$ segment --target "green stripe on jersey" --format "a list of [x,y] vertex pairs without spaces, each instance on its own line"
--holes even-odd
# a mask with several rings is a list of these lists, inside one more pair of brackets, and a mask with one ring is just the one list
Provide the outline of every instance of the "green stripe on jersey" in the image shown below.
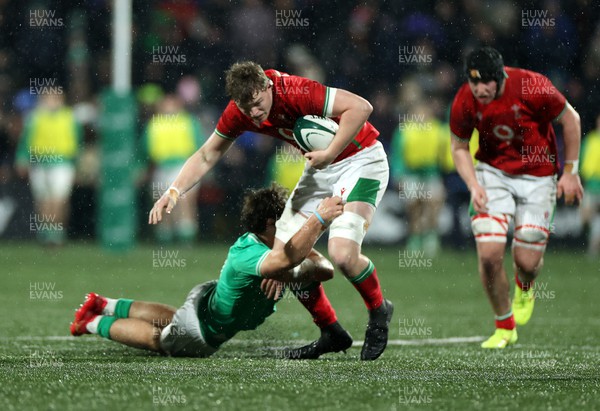
[[325,117],[331,117],[333,114],[333,107],[337,90],[338,89],[334,88],[326,87],[326,92],[324,106],[322,112],[322,116]]
[[353,139],[352,142],[355,146],[357,146],[359,150],[363,148],[361,144],[355,139]]
[[220,132],[216,129],[213,131],[220,137],[225,139],[229,141],[234,141],[236,140]]
[[465,143],[470,141],[470,139],[468,138],[462,138],[451,132],[451,137],[457,140],[457,141]]
[[359,178],[356,184],[350,193],[347,199],[347,202],[358,201],[366,202],[375,206],[376,199],[380,184],[378,180],[363,178]]

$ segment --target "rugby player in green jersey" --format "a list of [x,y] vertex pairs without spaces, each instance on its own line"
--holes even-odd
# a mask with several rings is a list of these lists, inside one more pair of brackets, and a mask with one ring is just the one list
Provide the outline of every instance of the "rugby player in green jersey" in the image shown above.
[[219,278],[196,286],[189,293],[185,302],[179,309],[158,303],[108,298],[91,292],[87,295],[84,303],[76,312],[71,328],[72,335],[96,334],[129,346],[160,352],[172,356],[207,357],[216,352],[221,345],[240,331],[256,329],[275,309],[275,304],[282,294],[281,287],[289,287],[296,291],[318,286],[323,294],[318,300],[320,305],[313,310],[319,314],[313,318],[321,330],[321,338],[305,348],[311,352],[299,356],[298,350],[284,350],[282,356],[288,358],[318,358],[321,354],[345,350],[351,346],[353,340],[338,322],[335,313],[318,282],[333,278],[333,265],[312,247],[323,230],[343,212],[342,198],[329,196],[320,203],[314,213],[282,249],[272,250],[275,237],[275,223],[284,210],[287,195],[284,189],[276,185],[267,188],[249,191],[245,197],[241,220],[247,232],[238,238],[230,249]]

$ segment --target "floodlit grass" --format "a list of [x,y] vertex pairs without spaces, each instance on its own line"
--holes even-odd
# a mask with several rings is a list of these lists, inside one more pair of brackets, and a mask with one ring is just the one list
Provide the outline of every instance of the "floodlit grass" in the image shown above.
[[[597,303],[600,290],[600,264],[573,252],[548,252],[539,285],[534,316],[529,325],[519,328],[519,343],[500,352],[481,351],[477,339],[450,343],[449,338],[488,337],[494,329],[491,311],[478,279],[475,253],[446,253],[434,259],[417,255],[400,254],[398,248],[364,250],[376,265],[386,297],[394,302],[396,310],[390,329],[391,344],[380,359],[371,363],[359,362],[359,343],[345,354],[324,355],[321,360],[293,362],[275,359],[276,349],[285,345],[300,345],[319,336],[305,309],[290,295],[278,304],[278,311],[256,331],[241,333],[210,359],[174,359],[154,355],[93,336],[70,338],[68,328],[74,311],[88,291],[96,291],[112,297],[122,297],[180,305],[193,285],[216,277],[227,252],[227,247],[202,245],[190,248],[143,246],[125,254],[112,254],[94,246],[75,244],[56,250],[47,250],[28,243],[4,243],[0,245],[1,278],[0,301],[0,410],[57,409],[140,410],[144,409],[301,410],[351,409],[364,410],[437,410],[462,409],[548,410],[600,409],[600,307]],[[341,322],[357,340],[363,340],[367,311],[353,287],[339,275],[324,286]]]

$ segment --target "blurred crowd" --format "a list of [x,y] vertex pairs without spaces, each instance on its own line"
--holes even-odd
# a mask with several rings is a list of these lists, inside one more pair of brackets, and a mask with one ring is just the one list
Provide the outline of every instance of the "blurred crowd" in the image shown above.
[[[197,123],[193,144],[200,144],[212,131],[227,101],[222,73],[232,62],[249,58],[264,66],[318,80],[330,86],[345,88],[367,98],[375,108],[370,120],[379,130],[388,154],[399,156],[394,140],[412,130],[437,131],[445,137],[449,104],[463,81],[463,57],[475,46],[486,43],[501,51],[507,65],[527,68],[547,75],[581,115],[583,136],[593,131],[600,108],[600,7],[592,0],[558,1],[462,0],[378,1],[330,2],[315,0],[170,0],[133,3],[132,85],[139,105],[138,132],[140,165],[139,196],[142,218],[162,184],[151,186],[162,160],[153,159],[145,141],[152,121],[166,110],[180,110]],[[71,236],[94,236],[94,220],[80,217],[95,213],[95,189],[98,183],[98,93],[110,85],[112,37],[111,33],[112,1],[100,0],[78,1],[25,0],[21,2],[0,1],[0,198],[12,193],[20,202],[33,200],[22,175],[15,166],[17,148],[24,135],[27,119],[46,93],[61,93],[83,131],[74,163],[75,171],[70,229]],[[239,201],[245,187],[262,185],[274,178],[290,186],[303,158],[271,139],[247,135],[240,140],[193,196],[193,207],[199,207],[201,228],[180,234],[185,238],[220,238],[236,232]],[[430,156],[436,164],[427,170],[440,178],[428,192],[440,193],[428,203],[434,216],[444,200],[464,203],[469,197],[454,173],[442,143],[427,146],[437,154]],[[397,192],[411,185],[402,175],[408,160],[389,159],[394,171],[389,187]],[[436,245],[427,237],[437,227],[414,223],[410,229],[417,248],[422,241]],[[420,206],[409,207],[406,212],[415,220],[431,221],[436,219],[428,214],[419,215]],[[8,202],[0,202],[0,229]],[[166,241],[177,235],[163,232],[156,235]],[[142,234],[151,234],[142,224]]]

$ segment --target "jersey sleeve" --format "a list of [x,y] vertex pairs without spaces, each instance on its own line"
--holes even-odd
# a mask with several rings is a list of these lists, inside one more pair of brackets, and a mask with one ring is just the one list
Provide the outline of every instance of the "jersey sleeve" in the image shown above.
[[547,77],[537,73],[531,78],[523,81],[522,94],[528,106],[536,115],[539,121],[546,122],[550,122],[559,118],[566,108],[566,99],[563,94],[558,91],[551,81]]
[[233,261],[234,267],[237,272],[252,276],[262,277],[260,273],[260,268],[262,263],[271,250],[265,245],[261,243],[256,243],[256,244],[246,247],[236,253],[236,255]]
[[287,76],[282,78],[282,92],[286,93],[296,105],[296,109],[304,115],[316,115],[326,117],[333,117],[333,106],[337,89],[326,86],[316,81],[297,76]]
[[233,101],[230,101],[220,117],[214,132],[219,136],[227,140],[233,141],[242,134],[245,130],[244,126],[240,118],[240,114],[239,110]]
[[467,99],[471,97],[471,92],[468,85],[464,84],[459,90],[452,104],[450,114],[450,126],[451,136],[462,141],[469,141],[472,135],[474,128],[474,114],[469,107]]

